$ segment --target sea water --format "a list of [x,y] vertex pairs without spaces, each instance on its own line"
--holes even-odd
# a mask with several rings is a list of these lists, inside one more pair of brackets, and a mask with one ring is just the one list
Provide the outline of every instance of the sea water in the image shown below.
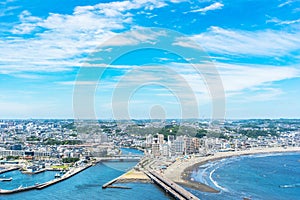
[[[122,185],[132,188],[133,189],[121,189],[113,188],[101,189],[103,184],[119,176],[129,169],[136,165],[136,162],[102,162],[85,170],[82,172],[68,179],[46,188],[42,190],[34,190],[8,195],[0,195],[0,199],[6,200],[49,200],[57,199],[60,200],[88,200],[92,199],[96,200],[99,199],[103,200],[110,199],[114,200],[143,199],[170,199],[163,191],[154,184],[146,183],[122,183]],[[18,176],[11,176],[15,179]]]
[[[126,162],[112,161],[110,162],[102,162],[97,164],[68,179],[46,188],[42,190],[34,190],[18,193],[7,195],[0,195],[0,200],[36,200],[47,199],[51,200],[55,199],[62,200],[88,200],[92,199],[97,200],[117,200],[140,199],[153,199],[162,200],[171,198],[155,184],[147,183],[139,183],[135,182],[131,183],[121,183],[119,184],[133,189],[122,189],[112,188],[102,189],[102,185],[111,180],[121,175],[125,172],[133,168],[138,162]],[[47,181],[53,179],[56,172],[44,172],[39,174],[33,175],[22,174],[22,173],[16,170],[17,171],[8,172],[1,175],[0,176],[11,177],[14,179],[10,182],[0,182],[0,189],[9,189],[18,188],[21,184],[23,187],[33,185],[37,182],[42,183]],[[144,154],[141,151],[134,149],[122,148],[123,154]]]
[[[220,193],[216,194],[205,193],[187,188],[197,196],[202,199],[209,200],[216,200],[225,199],[240,200],[245,197],[253,199],[273,200],[298,200],[300,196],[300,153],[289,153],[287,154],[271,154],[244,156],[224,159],[208,163],[196,169],[192,175],[196,181],[203,182],[221,191]],[[171,198],[165,192],[153,184],[147,183],[120,183],[133,189],[118,189],[112,188],[102,189],[101,186],[105,183],[119,176],[136,165],[136,162],[102,162],[66,180],[51,186],[42,190],[35,190],[9,195],[0,195],[0,199],[14,200],[67,199],[73,200],[84,199],[122,200],[135,199],[151,199],[162,200]],[[7,177],[13,177],[14,179],[11,183],[7,182],[1,182],[3,188],[6,183],[5,187],[10,188],[9,184],[15,184],[16,188],[21,182],[15,180],[23,181],[23,187],[27,184],[34,183],[38,180],[41,182],[52,178],[53,174],[47,172],[35,175],[24,175],[17,171],[1,174]]]
[[275,154],[264,154],[244,156],[229,158],[211,162],[199,167],[192,172],[192,177],[197,181],[207,184],[221,191],[217,194],[202,193],[202,192],[188,189],[202,199],[213,200],[225,199],[240,200],[244,198],[268,200],[300,200],[300,153],[279,153]]

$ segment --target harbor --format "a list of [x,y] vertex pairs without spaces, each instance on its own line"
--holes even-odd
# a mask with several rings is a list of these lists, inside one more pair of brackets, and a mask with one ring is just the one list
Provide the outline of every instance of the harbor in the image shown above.
[[[28,165],[28,163],[23,161],[5,162],[7,164],[1,166],[0,174],[4,174],[0,178],[0,182],[12,182],[5,184],[0,185],[0,195],[5,195],[28,191],[33,190],[41,190],[66,180],[87,169],[100,163],[104,163],[129,162],[135,163],[139,161],[144,155],[139,152],[134,150],[132,151],[140,153],[138,154],[131,154],[131,149],[127,149],[124,154],[120,153],[119,155],[108,156],[102,157],[97,157],[86,160],[86,159],[79,160],[73,164],[61,165],[56,165],[45,167],[39,161],[39,165]],[[127,173],[118,179],[119,182],[123,181],[123,182],[130,179],[129,183],[134,180],[138,181],[142,181],[142,179],[147,179],[149,180],[147,176],[142,176],[141,173],[131,170]],[[114,186],[120,188],[127,188],[129,187],[118,186]],[[14,181],[13,177],[17,177]]]
[[[41,173],[35,174],[25,174],[15,168],[15,170],[4,174],[7,177],[11,175],[15,178],[16,175],[21,177],[16,177],[16,181],[23,177],[37,177],[46,174],[51,175],[51,180],[46,182],[30,186],[20,185],[12,190],[1,187],[0,196],[6,199],[17,199],[22,198],[23,195],[27,196],[34,195],[38,196],[49,195],[49,191],[56,191],[52,194],[56,194],[57,187],[62,195],[63,191],[67,191],[74,187],[84,191],[84,188],[88,188],[93,191],[92,193],[97,195],[110,196],[111,192],[110,188],[114,188],[131,189],[129,190],[121,190],[117,193],[124,191],[126,194],[133,193],[138,196],[137,190],[148,188],[151,188],[151,191],[157,191],[154,197],[160,199],[164,196],[159,192],[160,190],[152,184],[148,184],[152,181],[143,172],[135,171],[134,168],[137,164],[138,160],[127,159],[123,160],[119,159],[110,159],[112,160],[98,158],[83,168],[79,168],[75,170],[70,169],[66,174],[61,176],[61,178],[53,179],[54,176],[58,171],[54,169],[50,168]],[[110,187],[106,190],[101,190],[101,186],[107,181],[114,179],[114,177],[119,177],[118,181],[115,182],[113,187]],[[78,194],[75,191],[75,195],[79,198],[82,193]],[[154,194],[149,193],[147,194],[152,196]],[[114,168],[114,166],[118,166],[118,168]]]
[[[77,167],[75,168],[71,168],[71,169],[61,176],[57,177],[53,177],[54,179],[48,181],[43,183],[35,183],[34,185],[28,186],[23,187],[22,185],[17,188],[9,190],[5,189],[0,189],[0,194],[10,194],[27,191],[30,190],[36,190],[34,189],[40,190],[55,184],[70,178],[75,175],[79,173],[92,166],[93,164],[94,163],[90,163],[83,166]],[[48,171],[48,169],[44,169],[36,173],[31,173],[33,174],[37,174],[42,173]],[[17,170],[20,168],[14,168],[12,169],[6,170],[6,172]],[[49,169],[49,171],[53,171],[53,169]],[[56,169],[54,172],[57,171]],[[55,175],[56,176],[57,172]],[[12,179],[11,177],[11,179],[10,182]]]

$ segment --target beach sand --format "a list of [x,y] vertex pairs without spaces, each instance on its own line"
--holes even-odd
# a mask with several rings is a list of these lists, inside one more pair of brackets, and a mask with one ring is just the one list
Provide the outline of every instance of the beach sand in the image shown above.
[[115,182],[148,182],[152,181],[150,179],[144,172],[135,170],[136,169],[133,169],[131,170],[119,177],[117,181]]
[[278,147],[272,148],[263,148],[229,152],[218,152],[213,155],[204,157],[192,157],[188,159],[178,160],[175,162],[165,170],[165,176],[170,179],[177,183],[205,192],[210,192],[215,193],[220,192],[204,184],[199,183],[195,181],[191,180],[191,174],[194,169],[210,161],[218,160],[219,159],[237,156],[256,154],[273,153],[296,152],[300,152],[300,147],[290,147],[286,148]]

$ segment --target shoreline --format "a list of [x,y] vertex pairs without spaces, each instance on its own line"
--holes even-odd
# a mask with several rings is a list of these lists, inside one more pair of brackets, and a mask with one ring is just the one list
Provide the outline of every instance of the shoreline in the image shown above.
[[208,185],[192,180],[191,179],[191,173],[196,169],[205,164],[209,162],[218,160],[226,158],[243,156],[250,155],[260,154],[279,153],[285,153],[300,152],[300,147],[290,147],[286,148],[280,147],[273,147],[271,148],[260,148],[247,150],[228,152],[218,152],[213,155],[208,156],[204,157],[193,157],[187,160],[178,160],[170,166],[169,166],[165,172],[166,177],[167,177],[175,182],[194,189],[199,190],[203,192],[215,193],[219,193],[220,191],[215,189]]

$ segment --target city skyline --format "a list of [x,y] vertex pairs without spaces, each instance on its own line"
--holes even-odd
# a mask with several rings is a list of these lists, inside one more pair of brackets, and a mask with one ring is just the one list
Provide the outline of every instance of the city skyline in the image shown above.
[[[164,52],[144,51],[133,56],[129,54],[107,66],[100,82],[95,82],[95,78],[85,77],[84,81],[78,81],[78,74],[95,52],[100,52],[97,48],[114,37],[134,32],[124,40],[114,40],[113,47],[106,50],[112,52],[120,47],[133,46],[139,47],[145,43],[158,43],[164,32],[151,32],[146,28],[153,27],[175,31],[181,34],[193,44],[179,38],[173,43],[191,50],[196,45],[208,55],[219,74],[223,84],[225,96],[225,119],[248,118],[299,118],[300,106],[298,102],[300,95],[298,86],[300,82],[300,72],[299,68],[300,58],[300,11],[296,1],[249,1],[233,2],[228,0],[218,1],[207,0],[198,2],[173,0],[169,1],[156,0],[148,1],[109,1],[101,2],[93,0],[87,1],[64,1],[64,6],[58,6],[63,1],[46,1],[41,4],[37,1],[24,2],[9,0],[1,3],[0,15],[1,25],[0,42],[0,77],[1,82],[0,107],[1,118],[19,119],[38,118],[74,118],[73,98],[74,84],[87,86],[96,85],[95,99],[96,117],[102,119],[113,119],[112,108],[112,97],[122,78],[141,85],[129,100],[130,114],[132,119],[148,119],[152,117],[171,118],[181,118],[180,108],[181,103],[165,85],[171,84],[170,80],[159,85],[151,85],[153,77],[143,73],[143,82],[139,82],[131,72],[142,67],[152,73],[161,73],[163,69],[171,69],[180,75],[175,77],[171,75],[169,80],[179,77],[186,81],[196,97],[198,105],[200,119],[211,117],[211,98],[206,85],[200,75],[195,74],[189,65],[195,58],[181,60],[180,56]],[[115,105],[124,105],[114,101]],[[160,66],[159,71],[155,66]],[[175,86],[180,88],[182,84]]]

